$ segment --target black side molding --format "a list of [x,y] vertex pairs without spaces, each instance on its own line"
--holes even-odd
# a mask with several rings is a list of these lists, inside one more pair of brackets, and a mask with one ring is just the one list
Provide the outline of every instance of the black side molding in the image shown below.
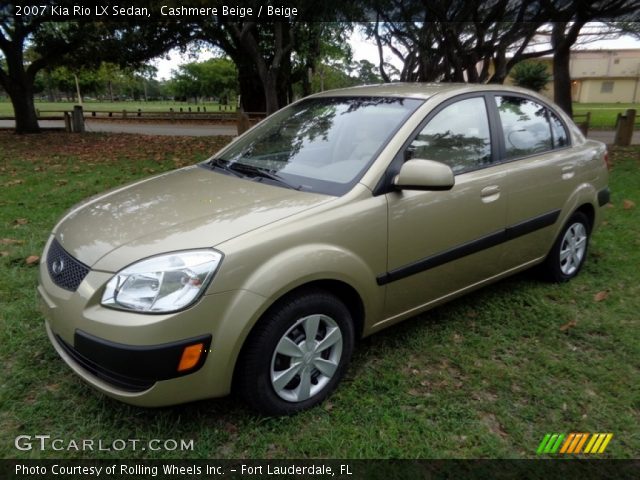
[[555,210],[514,225],[510,226],[506,228],[507,241],[525,235],[554,224],[557,220],[561,210]]
[[387,272],[376,277],[377,284],[381,286],[427,270],[489,248],[549,226],[554,225],[560,214],[560,210],[555,210],[508,227],[504,229],[479,238],[417,261]]
[[610,191],[608,187],[598,192],[598,203],[600,207],[602,207],[608,203],[609,203],[610,199]]
[[491,234],[423,259],[411,264],[395,269],[377,277],[377,281],[378,285],[382,285],[399,280],[463,257],[497,245],[505,241],[507,231],[503,230]]

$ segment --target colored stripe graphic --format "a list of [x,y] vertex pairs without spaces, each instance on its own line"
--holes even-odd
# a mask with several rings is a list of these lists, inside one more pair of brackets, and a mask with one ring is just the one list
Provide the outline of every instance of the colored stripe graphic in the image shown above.
[[[600,454],[604,452],[613,436],[613,433],[596,433],[592,434],[586,433],[574,433],[566,434],[549,433],[544,436],[536,451],[537,454],[553,454],[557,453],[564,454]],[[582,450],[586,442],[586,448]]]
[[551,434],[546,434],[540,444],[536,452],[538,454],[539,454],[543,453],[546,445],[551,436]]
[[589,434],[585,433],[583,435],[582,433],[582,438],[576,447],[575,451],[572,453],[578,454],[580,453],[583,446],[589,436]]
[[602,444],[598,453],[604,453],[605,450],[613,436],[613,434],[612,433],[608,433],[607,435],[606,433],[606,437]]
[[575,432],[568,435],[568,436],[559,453],[563,454],[566,453],[576,436]]
[[604,453],[604,452],[610,441],[613,436],[613,433],[596,433],[598,434],[593,434],[593,436],[588,443],[585,449],[585,453],[596,454]]
[[556,453],[560,447],[561,444],[563,439],[565,438],[565,435],[564,434],[559,434],[555,443],[551,448],[549,452],[550,453]]
[[565,434],[546,434],[539,446],[536,453],[538,454],[547,453],[556,453],[562,443],[563,439],[565,438]]
[[582,450],[582,446],[587,439],[589,435],[588,433],[571,433],[562,447],[559,453],[580,453],[580,450]]

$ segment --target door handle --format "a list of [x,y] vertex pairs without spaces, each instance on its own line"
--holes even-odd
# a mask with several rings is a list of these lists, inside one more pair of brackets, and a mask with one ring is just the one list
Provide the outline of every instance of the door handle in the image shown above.
[[500,195],[500,186],[496,185],[484,187],[481,191],[481,198],[484,203],[489,203],[494,201],[498,199]]
[[561,172],[562,173],[561,178],[564,180],[572,179],[575,174],[575,172],[574,165],[566,165],[562,167]]

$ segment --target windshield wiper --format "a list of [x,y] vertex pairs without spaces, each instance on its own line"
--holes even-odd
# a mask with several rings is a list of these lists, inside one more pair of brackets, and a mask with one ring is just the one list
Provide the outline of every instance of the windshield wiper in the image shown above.
[[244,176],[243,174],[230,168],[230,162],[217,158],[213,158],[206,163],[207,165],[214,168],[218,168],[233,175],[237,177],[243,178]]
[[251,165],[235,162],[230,162],[222,168],[228,169],[238,173],[245,173],[252,176],[270,179],[283,185],[291,189],[298,190],[302,189],[302,185],[295,185],[288,182],[276,174],[267,169],[258,167]]

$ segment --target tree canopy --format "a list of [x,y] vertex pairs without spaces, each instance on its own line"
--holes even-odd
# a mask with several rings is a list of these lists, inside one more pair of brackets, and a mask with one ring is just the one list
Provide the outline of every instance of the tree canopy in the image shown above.
[[[121,66],[138,66],[146,60],[155,57],[180,44],[187,36],[180,22],[109,22],[55,21],[51,14],[35,15],[17,15],[15,6],[4,2],[0,7],[0,50],[4,58],[4,65],[0,64],[0,84],[9,96],[14,107],[17,133],[33,133],[39,131],[33,100],[35,75],[46,67],[73,66],[97,67],[101,61],[110,61]],[[49,1],[38,2],[44,5],[72,6],[73,2],[67,0]]]
[[[569,75],[569,54],[583,27],[591,21],[627,21],[627,29],[633,32],[635,24],[628,20],[637,20],[640,12],[640,0],[597,0],[590,2],[559,0],[533,0],[518,2],[507,0],[418,0],[407,2],[400,1],[386,2],[372,2],[377,20],[368,25],[367,33],[377,44],[380,58],[379,71],[385,81],[389,81],[383,56],[383,48],[390,50],[403,66],[399,78],[404,81],[446,81],[503,83],[513,66],[524,60],[548,54],[553,55],[554,85],[555,101],[571,115],[571,81]],[[540,42],[540,33],[544,30],[551,30],[543,39],[547,47],[532,49],[532,45]]]
[[[622,22],[623,28],[636,34],[640,0],[530,0],[519,2],[510,0],[363,0],[359,2],[301,2],[297,17],[285,17],[275,20],[223,16],[115,21],[55,21],[46,15],[16,15],[15,5],[0,3],[0,86],[7,92],[14,106],[17,133],[38,132],[38,125],[33,100],[34,92],[56,83],[58,90],[70,91],[69,77],[74,74],[85,88],[99,90],[105,84],[112,99],[115,85],[129,75],[134,80],[130,91],[136,96],[136,83],[143,86],[145,96],[150,83],[138,80],[149,77],[140,73],[120,75],[126,72],[139,72],[144,62],[176,47],[184,49],[191,45],[211,47],[229,59],[187,64],[177,69],[172,86],[176,95],[184,97],[226,96],[238,86],[243,110],[272,113],[293,100],[294,96],[305,95],[334,84],[349,84],[355,76],[373,81],[390,81],[394,75],[383,53],[388,50],[402,65],[397,75],[401,81],[450,81],[503,83],[515,65],[524,60],[546,54],[552,54],[555,101],[571,114],[569,54],[584,26],[590,21]],[[340,15],[364,17],[373,21],[365,25],[365,32],[380,52],[378,66],[363,62],[354,69],[348,39],[356,27],[354,22],[327,21]],[[43,5],[73,6],[72,0],[42,0]],[[531,49],[542,37],[547,47]],[[154,5],[151,1],[140,0],[138,5]]]
[[173,71],[173,77],[170,83],[170,89],[175,97],[193,98],[197,104],[200,99],[208,97],[216,97],[220,99],[224,99],[226,104],[231,96],[235,96],[237,79],[237,72],[234,64],[229,58],[214,58],[203,62],[193,62],[182,65],[177,69]]

